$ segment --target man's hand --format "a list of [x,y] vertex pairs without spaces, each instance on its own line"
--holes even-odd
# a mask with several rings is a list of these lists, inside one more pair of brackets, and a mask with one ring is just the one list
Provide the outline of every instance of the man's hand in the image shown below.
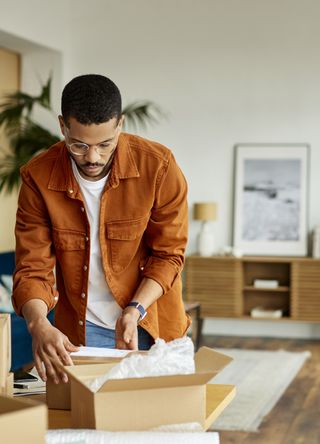
[[116,339],[116,348],[121,349],[138,350],[138,335],[137,324],[140,317],[140,313],[136,308],[132,307],[128,307],[123,310],[122,315],[117,319],[115,333]]
[[53,379],[54,383],[58,384],[60,381],[67,382],[68,380],[67,374],[63,371],[63,365],[73,365],[69,353],[79,349],[71,343],[66,335],[65,335],[59,330],[51,325],[49,321],[46,319],[40,319],[30,322],[28,326],[32,337],[32,345],[35,364],[37,370],[42,380],[46,381],[48,376]]

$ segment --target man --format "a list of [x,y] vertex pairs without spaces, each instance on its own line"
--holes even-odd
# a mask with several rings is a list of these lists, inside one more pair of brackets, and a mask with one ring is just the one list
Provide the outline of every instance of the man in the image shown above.
[[[120,91],[110,79],[99,75],[82,75],[68,82],[62,93],[60,125],[64,140],[33,159],[21,169],[22,185],[19,197],[16,226],[16,268],[14,278],[13,302],[16,312],[24,317],[32,336],[35,365],[43,380],[49,374],[55,382],[68,381],[61,365],[73,364],[68,354],[82,345],[129,349],[148,349],[158,337],[169,340],[183,336],[189,325],[182,301],[180,276],[187,237],[187,223],[186,182],[171,152],[160,144],[121,132],[123,121]],[[55,327],[47,319],[47,313],[55,307]]]

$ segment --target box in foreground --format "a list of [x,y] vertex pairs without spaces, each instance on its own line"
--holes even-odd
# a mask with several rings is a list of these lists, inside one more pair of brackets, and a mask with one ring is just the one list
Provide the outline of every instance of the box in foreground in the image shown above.
[[8,395],[12,395],[13,387],[13,376],[10,372],[11,362],[11,333],[10,314],[4,314],[0,313],[0,394]]
[[105,364],[74,366],[65,368],[70,378],[71,384],[71,410],[72,426],[76,428],[86,428],[115,431],[124,431],[145,430],[164,425],[197,422],[205,429],[208,427],[206,402],[207,394],[206,384],[224,368],[233,359],[227,356],[205,347],[201,347],[195,356],[196,371],[194,374],[108,380],[96,394],[89,389],[89,381],[104,374],[116,364]]
[[[55,384],[51,378],[49,377],[46,383],[46,402],[49,409],[67,410],[71,410],[71,385],[69,380],[67,383],[60,382],[59,384]],[[120,362],[122,358],[100,357],[84,357],[78,358],[72,358],[72,360],[74,365],[94,365],[102,363],[108,363],[114,364]]]
[[30,400],[22,399],[18,399],[0,395],[0,424],[1,442],[8,443],[41,444],[45,443],[45,435],[47,427],[47,409],[45,405],[34,402]]

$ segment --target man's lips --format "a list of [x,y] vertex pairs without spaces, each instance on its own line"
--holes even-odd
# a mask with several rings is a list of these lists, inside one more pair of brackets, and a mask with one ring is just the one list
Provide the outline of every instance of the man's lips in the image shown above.
[[91,171],[95,171],[102,168],[104,166],[100,165],[85,165],[83,168],[86,170]]

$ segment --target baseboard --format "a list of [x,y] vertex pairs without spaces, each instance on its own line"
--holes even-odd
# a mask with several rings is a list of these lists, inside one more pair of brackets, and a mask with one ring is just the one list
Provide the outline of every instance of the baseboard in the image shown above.
[[286,321],[252,320],[223,318],[208,318],[204,320],[202,332],[205,335],[241,336],[256,337],[276,337],[289,338],[312,339],[320,339],[320,323],[310,323],[294,321],[292,322]]

